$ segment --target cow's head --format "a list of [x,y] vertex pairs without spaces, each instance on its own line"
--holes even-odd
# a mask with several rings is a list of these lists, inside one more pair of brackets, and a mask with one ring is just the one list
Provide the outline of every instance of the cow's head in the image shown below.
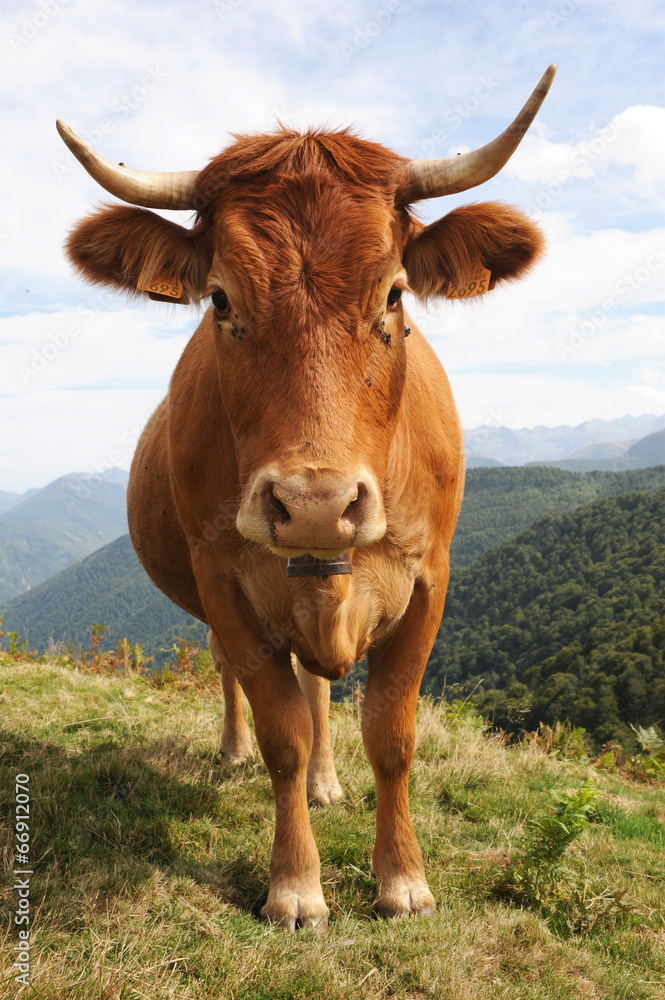
[[[426,228],[409,213],[411,202],[469,189],[495,175],[514,151],[543,100],[555,73],[551,66],[512,125],[493,142],[473,152],[437,160],[411,161],[348,133],[290,132],[240,138],[199,173],[150,174],[114,165],[88,148],[61,122],[59,134],[93,177],[112,194],[140,208],[106,207],[80,223],[68,238],[69,258],[86,278],[144,295],[152,280],[168,272],[184,288],[179,300],[210,298],[206,322],[214,342],[223,401],[235,439],[243,492],[236,524],[242,535],[288,557],[309,553],[324,559],[382,538],[387,526],[383,503],[384,481],[406,373],[408,351],[401,297],[406,288],[423,298],[444,295],[451,282],[462,283],[480,261],[491,273],[491,284],[519,277],[537,258],[543,244],[538,230],[522,213],[501,204],[479,204],[458,208]],[[189,230],[144,209],[194,209],[198,216]]]

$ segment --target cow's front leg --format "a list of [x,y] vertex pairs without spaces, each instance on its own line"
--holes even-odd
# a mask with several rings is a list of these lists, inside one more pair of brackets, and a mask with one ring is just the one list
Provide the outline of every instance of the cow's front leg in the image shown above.
[[444,593],[417,582],[408,610],[395,631],[382,646],[369,652],[368,677],[362,717],[363,738],[367,754],[374,771],[376,786],[376,839],[373,857],[373,866],[379,892],[377,907],[382,916],[393,917],[414,914],[430,915],[436,906],[425,877],[421,851],[415,836],[409,809],[408,780],[415,744],[417,700],[420,682],[441,618]]
[[328,909],[325,903],[320,882],[320,861],[310,824],[307,802],[307,767],[312,744],[312,724],[310,710],[293,671],[288,653],[276,653],[256,670],[243,674],[240,670],[239,677],[252,708],[257,741],[271,778],[275,803],[275,831],[270,866],[270,888],[267,901],[261,912],[263,916],[289,930],[295,930],[297,926],[323,929],[327,924]]
[[307,800],[307,767],[312,744],[312,719],[306,699],[299,686],[291,661],[288,637],[276,634],[274,643],[266,643],[253,609],[242,592],[220,568],[222,560],[215,561],[213,551],[201,546],[196,552],[193,563],[200,592],[209,598],[204,604],[206,615],[225,660],[231,667],[251,706],[257,742],[271,778],[275,804],[275,829],[270,865],[270,886],[267,901],[261,912],[264,917],[287,929],[294,930],[298,926],[322,929],[327,925],[328,912],[320,882],[320,861],[310,824]]
[[208,636],[209,646],[216,670],[220,673],[225,706],[221,745],[221,753],[233,763],[240,763],[252,754],[252,746],[251,733],[246,720],[241,687],[213,631],[210,629]]
[[330,683],[323,678],[310,674],[296,657],[298,682],[308,701],[313,723],[313,744],[308,766],[307,779],[307,791],[309,800],[313,805],[326,806],[337,802],[343,798],[343,792],[338,780],[330,744],[329,729]]

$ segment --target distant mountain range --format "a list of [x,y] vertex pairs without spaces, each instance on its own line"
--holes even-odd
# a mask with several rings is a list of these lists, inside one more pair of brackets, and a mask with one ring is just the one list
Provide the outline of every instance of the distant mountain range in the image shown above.
[[17,494],[12,492],[0,491],[0,515],[39,492],[39,489],[31,489],[22,494]]
[[[0,608],[6,630],[16,631],[26,638],[30,649],[47,650],[50,640],[88,647],[90,626],[102,624],[109,630],[103,648],[114,648],[120,638],[127,637],[133,645],[136,641],[160,664],[167,656],[161,651],[170,648],[178,637],[206,642],[207,628],[171,602],[154,587],[137,560],[128,535],[124,535]],[[493,468],[468,471],[465,497],[451,551],[451,564],[456,572],[490,548],[515,535],[548,513],[570,511],[597,498],[640,491],[653,491],[665,486],[665,467],[619,473],[572,473],[551,468]]]
[[4,493],[0,495],[5,509],[0,515],[0,602],[23,593],[127,531],[126,502],[126,488],[128,473],[115,468],[96,476],[84,473],[74,473],[58,478],[41,489],[28,491],[22,495]]
[[[505,427],[484,426],[464,431],[468,468],[497,463],[505,465],[546,464],[564,461],[590,460],[595,463],[588,467],[599,468],[595,460],[606,461],[618,460],[620,464],[613,469],[643,467],[646,463],[645,456],[635,451],[623,466],[620,461],[641,440],[665,429],[665,414],[659,416],[645,415],[638,417],[628,416],[614,420],[591,420],[574,427],[567,426],[514,429]],[[665,436],[654,443],[660,448],[658,461],[649,461],[649,465],[665,461]],[[576,471],[584,471],[579,466]]]
[[[621,445],[606,444],[586,447],[568,459],[554,462],[528,462],[527,466],[553,466],[571,471],[586,471],[595,470],[616,471],[630,469],[647,468],[665,463],[665,429],[644,437],[633,444],[627,443],[623,449]],[[604,452],[607,456],[614,448],[617,452],[611,457],[600,457]]]

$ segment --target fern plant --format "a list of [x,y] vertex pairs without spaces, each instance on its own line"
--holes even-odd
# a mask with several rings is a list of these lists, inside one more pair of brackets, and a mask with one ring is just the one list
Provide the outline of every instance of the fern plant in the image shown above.
[[639,725],[635,726],[631,725],[640,746],[641,754],[631,757],[634,773],[643,775],[647,779],[655,780],[662,779],[665,775],[665,742],[658,736],[653,725],[646,729]]
[[570,796],[555,790],[551,791],[552,802],[546,815],[528,820],[527,832],[520,842],[521,854],[512,867],[512,878],[516,889],[530,903],[541,904],[552,895],[562,875],[566,870],[561,860],[569,845],[589,826],[590,818],[594,813],[598,792],[591,780]]

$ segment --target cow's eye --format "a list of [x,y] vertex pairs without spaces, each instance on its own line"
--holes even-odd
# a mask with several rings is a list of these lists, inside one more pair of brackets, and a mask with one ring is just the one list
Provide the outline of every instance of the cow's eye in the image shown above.
[[229,302],[226,293],[220,290],[219,290],[211,294],[211,300],[215,309],[221,312],[227,311],[229,307]]
[[388,309],[394,309],[400,300],[402,293],[402,289],[397,286],[392,286],[388,295],[387,299]]

